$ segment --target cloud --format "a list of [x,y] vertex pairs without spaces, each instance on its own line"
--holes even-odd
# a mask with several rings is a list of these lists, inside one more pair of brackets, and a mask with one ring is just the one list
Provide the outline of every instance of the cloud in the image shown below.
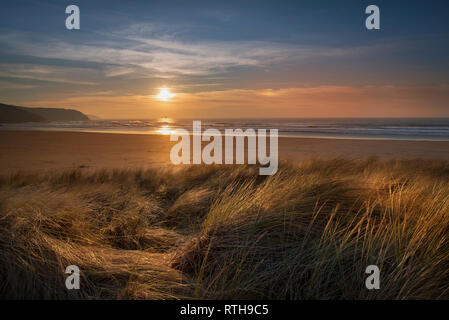
[[85,74],[87,70],[79,68],[64,67],[58,66],[46,66],[30,64],[4,64],[0,64],[0,77],[11,78],[26,79],[51,82],[60,83],[84,85],[96,85],[96,82],[86,80]]
[[190,42],[178,40],[175,36],[160,34],[156,36],[151,31],[145,36],[135,30],[141,30],[136,26],[131,26],[123,31],[109,34],[109,38],[97,41],[90,44],[78,44],[43,36],[34,37],[29,33],[12,33],[0,37],[0,43],[4,43],[6,48],[12,52],[42,58],[60,59],[93,62],[103,64],[107,66],[106,76],[133,75],[140,77],[145,73],[153,77],[157,74],[185,76],[194,75],[208,75],[225,71],[231,68],[240,67],[248,67],[265,68],[271,65],[313,58],[357,54],[361,51],[373,50],[365,47],[348,49],[309,46],[263,41],[200,41]]
[[0,81],[0,89],[3,90],[21,90],[34,88],[37,86],[32,85],[16,83],[8,82],[4,81]]

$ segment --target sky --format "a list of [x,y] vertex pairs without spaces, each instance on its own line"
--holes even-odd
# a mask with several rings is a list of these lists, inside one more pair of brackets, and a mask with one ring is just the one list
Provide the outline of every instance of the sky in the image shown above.
[[[118,119],[153,118],[167,116],[176,118],[321,117],[449,117],[449,2],[436,0],[426,1],[422,0],[268,1],[170,1],[126,1],[64,0],[44,1],[0,0],[0,102],[24,106],[70,108],[103,118]],[[380,8],[380,30],[367,30],[365,26],[365,8],[372,3]],[[73,4],[80,8],[80,30],[67,30],[65,7]],[[161,101],[156,97],[163,86],[175,95],[167,101]]]

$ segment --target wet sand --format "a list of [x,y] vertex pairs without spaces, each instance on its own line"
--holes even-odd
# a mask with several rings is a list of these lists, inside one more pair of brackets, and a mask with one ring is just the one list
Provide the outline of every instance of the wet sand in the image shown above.
[[[27,131],[2,131],[0,135],[0,174],[22,171],[48,171],[78,168],[119,168],[154,167],[170,165],[170,149],[177,142],[170,142],[169,136],[159,135],[65,132]],[[449,160],[449,141],[416,141],[382,140],[332,139],[308,138],[279,138],[279,160],[334,159],[338,158],[349,159],[362,159],[375,156],[381,159],[442,159]]]

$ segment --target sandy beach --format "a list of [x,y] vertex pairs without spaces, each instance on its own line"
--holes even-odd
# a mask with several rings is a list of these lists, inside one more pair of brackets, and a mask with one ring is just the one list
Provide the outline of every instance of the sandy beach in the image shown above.
[[[169,156],[171,147],[177,142],[169,142],[169,136],[163,135],[157,135],[102,133],[27,131],[5,131],[0,133],[0,173],[9,173],[17,171],[54,170],[77,168],[117,168],[156,167],[170,164]],[[366,140],[350,139],[292,138],[279,138],[279,156],[281,160],[334,159],[338,158],[351,159],[361,159],[369,157],[376,157],[380,159],[449,159],[449,142],[443,141]]]

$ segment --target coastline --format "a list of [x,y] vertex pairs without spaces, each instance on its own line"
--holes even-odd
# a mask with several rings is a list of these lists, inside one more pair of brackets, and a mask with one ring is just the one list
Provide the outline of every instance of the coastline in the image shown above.
[[[170,165],[170,149],[177,142],[170,142],[168,135],[131,134],[52,131],[9,131],[0,131],[0,174],[5,174],[21,171],[59,170],[80,168],[87,169],[139,168],[160,167]],[[317,159],[323,160],[336,159],[365,159],[373,157],[383,160],[449,160],[449,141],[368,140],[357,139],[301,138],[287,137],[279,137],[279,160],[299,161]]]
[[[365,140],[433,141],[449,141],[449,118],[307,118],[300,118],[288,119],[284,118],[264,119],[211,119],[200,120],[201,131],[212,128],[222,131],[229,129],[278,129],[278,137]],[[37,131],[64,132],[82,132],[151,135],[168,134],[176,129],[182,129],[192,132],[194,119],[175,119],[164,117],[157,119],[109,119],[67,122],[29,123],[6,124],[0,131]]]

